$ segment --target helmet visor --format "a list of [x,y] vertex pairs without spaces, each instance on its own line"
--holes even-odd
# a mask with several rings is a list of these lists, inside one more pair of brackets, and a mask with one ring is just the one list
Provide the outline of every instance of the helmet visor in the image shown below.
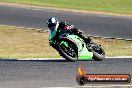
[[48,24],[49,29],[51,27],[55,27],[57,25],[55,23],[52,23]]

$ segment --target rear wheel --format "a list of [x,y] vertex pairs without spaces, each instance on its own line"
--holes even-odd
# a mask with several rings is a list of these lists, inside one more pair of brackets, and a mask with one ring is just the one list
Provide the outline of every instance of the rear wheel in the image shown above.
[[72,62],[77,60],[78,59],[77,54],[77,48],[75,43],[69,40],[63,40],[63,42],[67,43],[67,46],[66,46],[62,43],[63,44],[59,44],[58,48],[58,52],[59,52],[61,56],[67,60]]

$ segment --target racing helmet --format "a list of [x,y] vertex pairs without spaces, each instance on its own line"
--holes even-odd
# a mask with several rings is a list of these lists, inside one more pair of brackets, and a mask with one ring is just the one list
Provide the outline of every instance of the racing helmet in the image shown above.
[[56,26],[58,22],[58,20],[54,17],[52,17],[48,19],[47,24],[49,29],[51,30],[56,27]]

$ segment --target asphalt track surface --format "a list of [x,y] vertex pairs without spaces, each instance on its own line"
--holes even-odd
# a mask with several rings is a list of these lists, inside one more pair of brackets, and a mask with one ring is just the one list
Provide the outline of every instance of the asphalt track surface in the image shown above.
[[[72,62],[68,62],[64,60],[49,60],[31,61],[2,61],[1,59],[0,64],[0,88],[37,88],[54,87],[74,87],[79,86],[76,81],[77,69],[80,65],[81,66],[85,69],[88,74],[128,74],[132,75],[132,58],[115,58],[111,59],[109,58],[102,61],[82,61]],[[113,84],[116,85],[131,85],[132,83],[128,84]],[[92,84],[87,84],[83,86],[89,86]],[[105,86],[110,85],[114,85],[112,84],[105,84]],[[102,84],[94,84],[99,86]]]
[[66,21],[71,24],[72,24],[76,27],[84,31],[84,34],[89,35],[99,36],[106,37],[123,38],[128,39],[132,39],[132,18],[128,17],[122,17],[103,15],[85,14],[83,13],[67,12],[56,10],[41,9],[37,8],[19,8],[15,7],[5,6],[0,5],[0,24],[7,25],[19,26],[26,27],[36,28],[47,29],[47,27],[46,23],[48,18],[52,17],[56,17],[60,20],[62,21]]

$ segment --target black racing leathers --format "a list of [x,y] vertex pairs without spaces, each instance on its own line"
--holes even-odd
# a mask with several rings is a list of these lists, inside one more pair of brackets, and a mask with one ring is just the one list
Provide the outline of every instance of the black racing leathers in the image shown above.
[[83,32],[77,28],[73,27],[73,25],[66,24],[66,22],[61,22],[60,24],[59,22],[59,27],[57,28],[59,28],[63,31],[69,31],[67,32],[72,33],[82,38],[83,39],[85,40],[83,41],[89,42],[92,40],[88,37],[87,39],[85,35],[83,35]]

